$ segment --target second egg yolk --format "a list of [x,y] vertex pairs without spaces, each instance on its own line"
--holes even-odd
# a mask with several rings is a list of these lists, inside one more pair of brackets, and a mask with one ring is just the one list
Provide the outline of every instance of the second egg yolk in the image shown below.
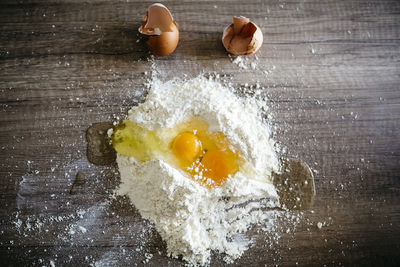
[[175,138],[172,143],[172,150],[176,157],[184,164],[192,163],[199,155],[202,149],[200,141],[196,135],[190,132],[183,132],[178,135]]
[[[210,150],[205,153],[201,161],[203,179],[206,184],[210,186],[220,186],[227,180],[228,176],[233,174],[238,171],[238,167],[233,158],[229,157],[226,153],[220,150]],[[207,179],[212,179],[212,185],[206,180]]]

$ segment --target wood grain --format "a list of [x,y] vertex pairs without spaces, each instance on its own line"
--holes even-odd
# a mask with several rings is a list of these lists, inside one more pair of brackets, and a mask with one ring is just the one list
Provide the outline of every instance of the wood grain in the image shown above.
[[[5,1],[0,2],[0,150],[0,197],[4,207],[0,211],[0,261],[4,266],[49,265],[52,259],[56,265],[87,265],[102,259],[113,265],[142,265],[146,252],[155,254],[149,266],[182,265],[181,261],[167,258],[163,242],[125,199],[116,199],[106,208],[100,205],[118,184],[117,166],[100,167],[89,164],[86,159],[85,131],[92,123],[112,120],[126,113],[129,107],[143,101],[153,62],[165,79],[216,72],[241,92],[258,83],[263,87],[271,102],[272,122],[276,129],[275,138],[288,149],[287,156],[300,158],[308,163],[314,171],[317,195],[313,209],[303,213],[300,224],[294,229],[289,221],[279,223],[280,240],[276,243],[271,236],[252,231],[257,243],[233,265],[240,266],[291,265],[398,265],[400,261],[400,141],[400,2],[388,0],[376,1],[349,0],[337,1],[166,1],[180,27],[181,37],[177,50],[169,57],[151,59],[136,30],[150,1]],[[260,51],[245,64],[256,62],[256,68],[241,69],[229,59],[220,41],[223,28],[230,23],[233,15],[249,16],[264,32],[264,44]],[[41,221],[53,215],[64,217],[87,208],[98,219],[90,221],[88,238],[75,238],[72,244],[57,236],[78,218],[72,218],[53,223],[45,222],[42,231],[19,232],[15,225],[16,215],[24,222],[40,215]],[[86,183],[68,194],[78,170],[86,175]],[[212,265],[223,265],[222,256],[214,255]],[[317,226],[318,222],[324,223],[320,230]]]

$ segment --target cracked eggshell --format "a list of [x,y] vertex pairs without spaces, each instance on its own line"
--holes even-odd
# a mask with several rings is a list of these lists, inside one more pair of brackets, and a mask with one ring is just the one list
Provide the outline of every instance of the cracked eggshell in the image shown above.
[[143,18],[143,22],[139,29],[140,33],[148,37],[148,39],[146,43],[150,51],[154,54],[158,56],[166,56],[170,54],[174,51],[178,44],[179,40],[179,30],[177,24],[173,20],[173,18],[169,10],[162,4],[157,3],[150,6],[147,10],[146,14]]
[[150,51],[154,54],[158,56],[166,56],[172,53],[176,48],[178,44],[179,40],[179,31],[177,26],[175,22],[171,25],[172,31],[170,32],[164,32],[159,35],[155,35],[149,36],[147,41],[146,43]]
[[233,23],[226,27],[223,33],[222,40],[224,46],[226,50],[234,55],[243,56],[251,55],[257,52],[262,45],[263,41],[263,35],[261,29],[255,24],[251,22],[248,18],[242,17],[233,17]]

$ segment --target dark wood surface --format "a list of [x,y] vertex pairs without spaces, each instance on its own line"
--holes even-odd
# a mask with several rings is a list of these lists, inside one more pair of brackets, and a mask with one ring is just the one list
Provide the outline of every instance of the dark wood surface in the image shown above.
[[[400,2],[387,0],[363,1],[340,0],[322,1],[166,1],[180,27],[181,37],[177,50],[168,57],[151,59],[136,30],[150,2],[134,1],[13,1],[2,0],[0,4],[0,168],[1,207],[0,214],[0,263],[5,266],[36,265],[85,265],[101,263],[105,266],[142,265],[146,253],[154,254],[148,266],[182,265],[182,261],[166,258],[164,245],[155,231],[144,222],[126,199],[108,200],[119,179],[115,166],[101,167],[89,164],[86,159],[85,131],[94,122],[109,121],[124,114],[129,107],[142,100],[153,65],[165,78],[215,72],[226,77],[238,89],[260,83],[269,97],[277,139],[286,147],[289,155],[305,160],[314,170],[317,196],[312,210],[302,212],[300,222],[293,228],[293,220],[281,221],[276,230],[282,238],[277,241],[269,235],[253,229],[256,243],[233,265],[242,266],[287,265],[399,265],[400,258]],[[230,23],[233,15],[249,16],[264,32],[264,43],[256,58],[252,56],[246,63],[256,62],[256,68],[242,69],[229,58],[220,41],[223,28]],[[86,182],[69,193],[78,170],[85,174]],[[83,224],[87,232],[68,236],[68,226]],[[222,257],[214,256],[212,264],[223,265]],[[75,213],[90,209],[80,219]]]

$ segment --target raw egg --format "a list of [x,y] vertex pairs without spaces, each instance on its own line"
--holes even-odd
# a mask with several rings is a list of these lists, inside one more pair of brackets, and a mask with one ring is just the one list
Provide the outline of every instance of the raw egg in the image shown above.
[[190,132],[182,132],[175,137],[171,144],[171,147],[174,154],[178,159],[184,163],[189,163],[193,162],[199,157],[202,147],[201,143],[199,139],[194,133]]
[[148,37],[148,39],[146,43],[150,51],[154,54],[158,56],[166,56],[170,54],[174,51],[177,46],[179,39],[179,31],[176,22],[173,21],[173,18],[169,10],[163,5],[159,3],[157,3],[148,7],[146,14],[143,18],[142,24],[139,29],[140,33]]
[[118,153],[126,156],[133,157],[137,160],[142,162],[154,159],[160,159],[185,172],[188,176],[209,188],[221,186],[229,177],[233,177],[239,171],[250,173],[246,169],[246,161],[240,156],[238,151],[232,148],[227,138],[220,132],[212,132],[208,130],[208,123],[198,118],[192,118],[191,120],[178,124],[173,128],[150,130],[144,128],[128,120],[124,120],[114,128],[111,138],[112,144],[115,149]]

